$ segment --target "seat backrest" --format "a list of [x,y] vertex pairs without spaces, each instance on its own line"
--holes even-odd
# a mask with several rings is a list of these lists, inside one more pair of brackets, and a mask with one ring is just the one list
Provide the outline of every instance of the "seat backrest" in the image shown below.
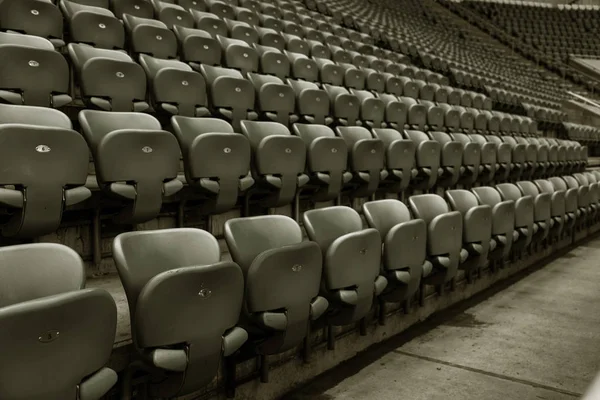
[[549,180],[544,179],[534,180],[535,185],[536,185],[540,192],[545,193],[553,193],[559,189],[555,188],[551,181]]
[[540,190],[536,185],[534,182],[528,181],[520,181],[516,183],[518,184],[517,185],[521,190],[524,195],[529,195],[535,198],[536,196],[540,194]]
[[362,207],[364,215],[369,226],[376,229],[380,234],[383,242],[390,229],[399,224],[411,220],[410,211],[401,201],[392,199],[385,199],[383,200],[372,201],[364,203]]
[[469,210],[479,205],[477,197],[471,192],[466,190],[460,189],[450,190],[446,191],[446,197],[451,205],[452,209],[458,211],[463,215]]
[[513,200],[515,201],[524,196],[523,195],[520,189],[515,185],[511,183],[502,183],[495,186],[500,193],[503,199],[508,200]]
[[555,190],[560,190],[565,191],[570,188],[562,177],[551,177],[547,179],[552,183],[552,184]]
[[311,240],[318,243],[323,253],[325,253],[334,240],[341,236],[362,230],[362,221],[359,214],[350,207],[340,206],[337,206],[307,211],[303,214],[304,226]]
[[480,187],[472,188],[471,190],[477,198],[480,204],[485,204],[493,207],[497,204],[502,203],[502,198],[499,192],[495,188],[488,186],[482,186]]
[[449,208],[445,200],[440,196],[433,194],[424,194],[422,195],[414,195],[409,198],[409,203],[412,211],[415,217],[422,219],[428,224],[436,217],[445,213],[450,212]]

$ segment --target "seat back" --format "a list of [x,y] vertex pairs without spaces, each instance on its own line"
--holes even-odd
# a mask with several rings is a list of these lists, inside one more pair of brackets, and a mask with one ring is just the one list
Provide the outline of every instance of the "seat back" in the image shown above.
[[[85,268],[82,260],[73,250],[63,245],[43,243],[3,247],[0,252],[0,322],[3,328],[0,332],[0,349],[4,361],[0,365],[0,397],[7,400],[28,399],[39,400],[77,399],[80,385],[87,378],[103,368],[111,354],[116,330],[117,312],[114,300],[107,292],[97,289],[83,289],[85,282]],[[110,369],[109,377],[101,382],[100,397],[105,394],[116,381],[116,374]]]

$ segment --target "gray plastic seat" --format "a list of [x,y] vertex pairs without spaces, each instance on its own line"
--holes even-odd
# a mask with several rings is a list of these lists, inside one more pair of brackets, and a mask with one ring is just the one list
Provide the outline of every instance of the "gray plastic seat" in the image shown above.
[[69,29],[71,43],[79,43],[88,44],[98,48],[111,49],[123,49],[125,45],[125,32],[122,24],[111,11],[105,8],[88,5],[74,1],[64,0],[60,0],[60,7],[63,13]]
[[[221,262],[218,241],[206,231],[190,228],[181,228],[138,232],[129,232],[118,235],[113,241],[113,256],[126,294],[130,312],[132,335],[137,359],[141,360],[151,377],[148,386],[150,397],[175,397],[196,391],[212,381],[219,370],[221,356],[230,356],[244,344],[248,337],[246,330],[236,326],[242,306],[244,293],[244,278],[240,267],[233,262]],[[130,367],[125,374],[132,374],[134,368]]]
[[112,50],[98,49],[87,45],[70,43],[68,47],[69,53],[72,60],[83,99],[90,107],[99,108],[106,111],[146,111],[150,106],[144,101],[146,97],[146,76],[142,67],[134,62],[130,56],[123,52]]
[[194,19],[188,11],[189,9],[184,8],[181,4],[175,4],[171,1],[167,1],[153,0],[155,8],[155,15],[157,19],[166,25],[170,30],[177,26],[182,26],[188,28],[194,27]]
[[497,160],[497,144],[488,142],[483,135],[476,133],[472,133],[467,136],[471,139],[471,141],[479,146],[481,157],[479,172],[477,176],[477,181],[482,184],[489,183],[495,179],[496,175],[496,171],[500,166]]
[[531,180],[539,169],[537,164],[538,160],[538,150],[537,146],[529,141],[523,137],[516,136],[514,139],[521,145],[524,145],[525,149],[525,159],[524,166],[521,177],[522,180]]
[[274,47],[270,47],[257,44],[253,45],[259,55],[260,65],[260,72],[264,74],[275,76],[283,80],[289,77],[291,66],[290,61],[287,56],[278,49]]
[[522,255],[523,250],[531,244],[533,236],[537,233],[539,227],[535,222],[534,197],[527,195],[523,195],[520,189],[515,185],[511,183],[503,183],[495,186],[503,201],[512,200],[515,204],[515,228],[519,235],[519,239],[513,245],[513,253],[519,256]]
[[[70,103],[73,99],[68,95],[69,89],[69,67],[63,56],[55,50],[53,44],[46,39],[35,36],[7,33],[0,33],[0,58],[11,61],[3,63],[2,72],[0,76],[0,99],[4,102],[12,104],[22,104],[35,106],[60,107]],[[0,3],[0,11],[4,4]]]
[[454,140],[449,134],[442,132],[434,131],[436,132],[429,132],[429,136],[433,140],[437,141],[440,145],[440,169],[437,177],[436,186],[446,188],[455,186],[461,175],[461,168],[463,160],[464,147],[462,143]]
[[124,14],[129,14],[137,17],[146,18],[153,18],[154,10],[152,4],[147,0],[110,0],[110,7],[114,14],[117,18],[122,19]]
[[205,199],[201,208],[203,212],[221,213],[234,207],[239,196],[246,192],[255,183],[250,174],[251,149],[248,140],[242,135],[233,132],[233,127],[223,120],[208,118],[194,118],[179,116],[172,116],[171,121],[173,131],[179,142],[183,159],[186,180],[188,185],[200,192]]
[[225,238],[233,260],[241,266],[245,279],[245,295],[243,312],[241,319],[255,340],[258,353],[264,355],[280,353],[299,345],[306,337],[309,331],[310,322],[315,320],[324,314],[328,307],[328,301],[319,295],[323,265],[321,251],[316,243],[303,241],[301,229],[297,222],[286,216],[271,215],[230,219],[225,224]]
[[177,38],[179,50],[179,54],[182,61],[189,63],[194,69],[199,71],[202,64],[211,65],[219,65],[221,61],[221,47],[217,40],[211,36],[208,32],[199,29],[187,28],[180,26],[175,26],[173,30]]
[[405,130],[406,137],[415,143],[416,149],[416,158],[417,174],[413,176],[413,180],[412,185],[415,189],[426,190],[433,188],[437,181],[440,168],[441,154],[441,146],[439,142],[432,140],[426,133],[415,130]]
[[329,125],[333,122],[333,118],[329,117],[330,108],[329,97],[325,91],[319,88],[316,83],[300,80],[288,79],[287,82],[292,88],[296,96],[296,114],[301,118],[303,122],[307,122],[313,124]]
[[512,181],[517,181],[521,179],[527,173],[528,169],[527,160],[526,145],[518,143],[514,137],[510,136],[502,136],[501,138],[503,142],[509,144],[511,148],[511,165],[509,179]]
[[562,179],[566,184],[569,189],[577,189],[577,201],[578,207],[581,213],[584,218],[581,219],[581,224],[578,228],[582,229],[589,224],[592,218],[593,213],[590,206],[589,186],[582,184],[574,177],[569,175],[562,176]]
[[91,196],[91,192],[84,187],[87,178],[88,160],[88,151],[86,143],[81,136],[73,130],[70,119],[60,111],[41,107],[6,105],[0,104],[0,139],[3,144],[0,155],[0,206],[10,211],[10,216],[1,227],[2,236],[12,236],[32,238],[53,232],[59,227],[64,209],[69,206],[82,202]]
[[495,144],[496,149],[497,153],[497,165],[495,177],[495,182],[504,182],[509,180],[512,175],[520,174],[520,169],[517,168],[518,171],[514,174],[510,174],[514,164],[512,158],[513,150],[510,144],[502,142],[499,136],[491,135],[486,135],[486,139],[491,143]]
[[85,289],[85,266],[78,254],[66,246],[58,244],[40,243],[4,247],[0,249],[0,323],[3,328],[0,332],[0,350],[3,360],[0,366],[0,397],[5,400],[100,400],[117,381],[116,371],[106,367],[112,352],[116,332],[117,312],[115,302],[106,291],[99,289]]
[[462,235],[463,249],[469,253],[467,259],[461,262],[459,268],[465,270],[468,279],[472,281],[474,272],[480,270],[488,264],[488,255],[495,250],[497,243],[492,237],[493,212],[491,206],[484,204],[480,204],[477,198],[471,191],[460,189],[446,191],[445,195],[450,205],[452,210],[460,212],[463,218],[463,228]]
[[134,54],[146,54],[157,58],[168,59],[174,59],[177,55],[177,39],[173,31],[170,30],[166,24],[158,20],[137,17],[127,14],[123,18],[123,22],[126,29],[131,51]]
[[384,164],[385,156],[385,151],[383,141],[379,139],[373,138],[371,132],[362,127],[344,127],[340,126],[336,128],[337,135],[344,139],[347,145],[348,153],[348,169],[353,175],[350,185],[352,186],[352,195],[355,197],[365,197],[374,194],[377,190],[381,181],[387,178],[388,174]]
[[365,90],[350,89],[350,93],[355,96],[356,96],[360,103],[360,108],[359,119],[361,124],[373,128],[381,128],[387,126],[383,123],[385,116],[385,105],[383,101],[375,96],[372,92]]
[[[596,218],[598,215],[598,205],[596,200],[598,196],[598,184],[594,181],[590,181],[586,174],[579,173],[575,173],[571,176],[577,182],[582,190],[588,191],[585,195],[585,200],[588,205],[590,224],[595,222]],[[570,177],[566,177],[567,183],[571,186],[575,186],[569,183],[569,179]]]
[[442,197],[432,194],[423,194],[409,197],[410,208],[415,218],[423,220],[427,226],[427,260],[431,262],[433,269],[432,273],[422,281],[424,284],[437,285],[439,291],[443,292],[444,285],[455,278],[460,264],[467,259],[468,255],[467,251],[462,249],[463,219],[460,212],[450,210],[446,202]]
[[405,191],[409,187],[411,180],[417,176],[416,157],[417,146],[412,140],[404,138],[401,133],[393,129],[373,129],[373,136],[383,142],[385,153],[385,165],[388,175],[381,183],[389,193],[397,193]]
[[212,13],[216,15],[220,18],[225,19],[235,20],[235,13],[231,5],[230,5],[225,2],[218,0],[204,0],[204,1],[208,8],[208,12]]
[[544,177],[548,175],[548,171],[550,167],[549,150],[549,146],[536,138],[528,138],[527,140],[532,144],[533,144],[537,151],[536,162],[534,173],[534,177],[539,178]]
[[333,309],[328,318],[329,324],[336,326],[349,324],[364,319],[372,307],[374,298],[382,293],[387,285],[387,279],[380,274],[381,260],[381,238],[379,232],[374,229],[363,229],[361,217],[356,211],[348,207],[336,206],[306,211],[303,216],[304,225],[310,240],[317,243],[323,253],[323,260],[322,293],[328,300]]
[[407,111],[407,123],[412,129],[421,130],[425,130],[428,120],[428,108],[423,104],[419,104],[415,99],[408,97],[398,97],[398,100],[404,104]]
[[56,47],[60,47],[64,46],[63,33],[63,18],[59,8],[51,2],[44,0],[4,0],[0,5],[0,30],[42,37],[48,39]]
[[408,208],[400,201],[391,199],[367,202],[361,207],[368,226],[377,230],[383,243],[383,270],[388,281],[388,285],[380,297],[384,300],[391,302],[406,302],[407,309],[410,309],[410,304],[420,286],[421,279],[430,275],[433,267],[430,261],[426,260],[427,236],[427,225],[423,220],[411,218]]
[[258,110],[265,119],[277,122],[286,125],[292,124],[298,120],[298,116],[294,115],[296,98],[294,90],[283,82],[280,78],[274,76],[249,73],[247,78],[253,83],[256,94],[256,102]]
[[403,130],[408,118],[408,108],[406,104],[398,100],[398,98],[393,95],[389,94],[382,94],[380,93],[376,96],[383,101],[385,109],[385,113],[384,120],[388,126],[396,130]]
[[515,243],[521,238],[522,244],[526,237],[519,234],[515,227],[515,202],[512,200],[503,200],[500,194],[495,188],[488,186],[483,186],[470,189],[475,196],[479,204],[490,206],[492,211],[492,238],[496,243],[496,247],[490,250],[489,257],[495,266],[502,266],[509,258],[512,249],[513,243]]
[[254,88],[251,82],[245,79],[239,71],[232,69],[202,65],[201,67],[202,73],[206,80],[208,87],[211,105],[215,112],[227,119],[232,125],[235,131],[239,132],[240,126],[240,121],[246,119],[256,119],[258,116],[255,111],[255,93]]
[[144,69],[148,78],[153,108],[157,112],[165,112],[170,115],[178,115],[194,117],[204,117],[210,115],[204,77],[199,73],[192,70],[191,66],[176,60],[164,60],[141,54],[140,63]]
[[565,226],[568,232],[573,233],[574,228],[580,228],[581,225],[584,224],[588,214],[586,207],[579,207],[579,192],[577,187],[570,188],[562,177],[551,177],[547,179],[552,185],[555,191],[560,192],[564,192],[565,204],[565,211],[566,217]]
[[280,32],[273,29],[263,27],[255,26],[255,28],[260,38],[259,43],[264,46],[276,48],[282,52],[285,50],[285,41],[283,37]]
[[354,95],[349,92],[348,89],[341,87],[326,84],[322,86],[329,97],[331,106],[331,114],[338,124],[351,126],[356,124],[360,114],[360,100]]
[[305,175],[306,153],[306,148],[302,139],[292,135],[286,126],[275,122],[257,122],[245,120],[241,122],[241,131],[249,140],[253,153],[252,173],[256,183],[255,188],[260,192],[266,192],[266,198],[262,199],[262,203],[267,207],[279,207],[290,203],[294,198],[298,189],[308,183],[309,177]]
[[537,232],[534,231],[534,235],[531,241],[538,242],[545,240],[549,233],[553,229],[554,221],[552,218],[551,205],[551,195],[542,191],[531,181],[521,181],[516,183],[523,194],[531,196],[534,200],[534,221],[538,227]]
[[[234,5],[232,7],[236,15],[236,21],[243,22],[253,27],[259,26],[260,20],[258,16],[255,11],[249,8],[243,7],[238,7]],[[237,4],[237,1],[232,3]]]
[[[469,187],[474,185],[478,180],[480,171],[484,170],[481,165],[482,161],[482,148],[480,144],[473,141],[469,135],[462,133],[451,133],[450,136],[453,140],[461,143],[463,147],[463,154],[462,165],[460,171],[460,177],[458,183]],[[488,162],[492,160],[484,160]]]
[[[232,39],[240,40],[251,46],[260,42],[260,37],[258,33],[249,23],[240,21],[226,20],[226,22],[229,32],[229,37]],[[255,16],[255,14],[251,13],[250,14]],[[258,17],[255,18],[258,20]]]
[[225,21],[219,18],[214,14],[206,12],[195,10],[191,10],[191,15],[194,21],[194,28],[202,30],[208,32],[211,36],[215,38],[219,35],[222,36],[227,37],[228,33],[228,29],[227,25]]
[[245,42],[241,40],[228,38],[221,36],[217,36],[217,39],[221,45],[223,57],[223,66],[229,68],[238,70],[245,75],[249,72],[257,72],[259,68],[259,56],[256,50]]
[[159,213],[164,198],[172,195],[182,189],[183,185],[176,177],[179,169],[180,151],[175,135],[161,129],[160,122],[150,115],[139,113],[124,113],[84,110],[79,113],[79,120],[83,134],[91,151],[94,160],[97,182],[102,190],[126,203],[115,218],[120,223],[140,223],[155,218]]
[[[569,220],[566,210],[566,191],[555,189],[552,183],[548,180],[535,180],[534,183],[539,191],[550,196],[550,215],[552,220],[550,230],[549,228],[548,237],[551,241],[557,239],[561,239],[564,229],[570,230],[573,225]],[[573,214],[572,222],[574,222],[574,216]]]
[[343,188],[352,178],[352,173],[347,171],[348,165],[348,148],[344,139],[336,136],[332,129],[324,125],[295,123],[293,127],[294,134],[300,137],[306,145],[307,153],[306,171],[310,179],[309,184],[315,187],[315,193],[310,197],[317,201],[327,201],[337,199],[341,193]]

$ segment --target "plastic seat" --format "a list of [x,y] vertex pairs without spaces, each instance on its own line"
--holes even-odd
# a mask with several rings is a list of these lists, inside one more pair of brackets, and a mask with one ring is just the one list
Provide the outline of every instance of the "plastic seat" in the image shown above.
[[593,211],[590,206],[589,186],[581,183],[574,177],[569,175],[566,175],[561,178],[566,184],[569,189],[577,189],[577,201],[578,207],[581,212],[582,217],[579,227],[581,229],[585,228],[591,222],[593,215]]
[[125,34],[123,26],[111,11],[105,8],[88,5],[73,1],[65,0],[60,0],[60,7],[64,15],[69,28],[70,38],[71,43],[82,43],[91,45],[95,47],[107,49],[123,49],[125,44]]
[[205,213],[221,213],[234,207],[239,196],[245,193],[255,182],[250,173],[250,166],[251,150],[247,139],[242,135],[234,133],[232,127],[226,122],[218,119],[175,116],[170,120],[174,133],[178,140],[182,151],[186,181],[188,185],[199,192],[203,199],[201,210]]
[[400,101],[394,96],[390,94],[377,94],[377,97],[383,101],[385,109],[384,120],[388,126],[397,130],[403,130],[408,118],[408,108],[406,104]]
[[208,85],[211,106],[215,112],[227,119],[232,125],[235,131],[239,132],[240,126],[240,121],[246,119],[256,119],[258,116],[254,110],[255,106],[255,92],[252,83],[245,79],[239,71],[232,69],[202,65],[201,67],[202,73]]
[[266,192],[267,197],[261,200],[266,207],[280,207],[290,203],[294,198],[298,189],[308,183],[309,177],[304,174],[306,161],[306,148],[302,139],[291,134],[285,125],[274,122],[256,122],[245,120],[241,122],[241,131],[249,140],[253,153],[253,159],[252,172],[259,192]]
[[[305,339],[309,330],[310,323],[324,314],[328,307],[328,301],[319,295],[323,263],[319,246],[315,243],[302,240],[302,232],[299,225],[289,217],[275,215],[230,219],[225,224],[225,237],[233,260],[239,264],[245,276],[245,306],[241,321],[246,321],[252,338],[256,340],[257,352],[262,355],[276,354],[297,346]],[[275,279],[278,285],[272,285]]]
[[535,169],[533,175],[538,178],[540,177],[544,177],[548,174],[548,170],[550,167],[549,153],[549,149],[548,145],[547,145],[536,138],[528,138],[528,141],[535,147],[537,155],[536,156],[536,160]]
[[117,18],[122,19],[124,14],[129,14],[137,17],[146,18],[153,18],[154,10],[152,5],[149,1],[145,0],[110,0],[110,7],[114,14]]
[[409,310],[411,301],[416,294],[420,286],[421,279],[430,275],[433,267],[430,261],[426,260],[427,236],[427,224],[421,219],[412,219],[408,209],[401,201],[389,199],[368,202],[363,204],[362,209],[368,226],[377,230],[383,243],[383,255],[382,260],[383,268],[388,285],[380,297],[384,300],[390,302],[406,302]]
[[342,125],[355,125],[360,115],[360,102],[358,98],[349,92],[346,88],[326,84],[322,86],[329,97],[331,106],[331,114],[338,123]]
[[310,240],[317,243],[323,255],[323,261],[322,292],[334,310],[329,316],[328,320],[329,324],[336,326],[349,324],[364,319],[372,307],[374,298],[382,293],[387,285],[387,279],[380,274],[381,260],[381,238],[379,232],[374,229],[363,229],[361,217],[356,211],[348,207],[336,206],[306,211],[303,216],[304,225]]
[[388,173],[387,177],[380,183],[389,193],[397,193],[402,192],[409,188],[412,179],[416,177],[418,172],[416,166],[416,155],[417,147],[412,140],[404,138],[401,133],[393,129],[373,129],[373,136],[383,142],[385,151],[385,167]]
[[82,98],[89,106],[108,111],[144,111],[150,106],[144,100],[146,96],[146,78],[143,68],[134,62],[128,55],[123,52],[112,50],[99,49],[86,45],[70,43],[68,47],[69,53],[75,69],[81,91]]
[[515,185],[511,183],[503,183],[495,186],[503,201],[512,200],[515,204],[515,228],[519,235],[517,241],[513,243],[513,248],[514,254],[520,256],[525,248],[530,245],[534,236],[538,232],[539,227],[535,222],[534,197],[527,195],[523,195],[520,189]]
[[291,66],[290,61],[287,56],[278,49],[277,48],[254,44],[254,47],[259,54],[260,68],[261,73],[275,76],[283,80],[287,78],[291,75]]
[[385,153],[383,141],[373,138],[372,134],[366,129],[362,127],[336,127],[337,135],[343,138],[347,145],[348,151],[348,170],[354,175],[350,183],[353,187],[352,194],[355,197],[365,197],[374,194],[378,188],[381,181],[387,178],[388,173],[384,166]]
[[428,135],[423,132],[415,130],[405,130],[406,137],[415,143],[416,149],[416,159],[417,175],[413,174],[413,178],[412,185],[415,189],[426,190],[433,188],[437,181],[440,169],[441,153],[441,146],[439,142],[430,139]]
[[[581,188],[586,188],[587,192],[585,196],[585,200],[588,205],[590,224],[595,222],[598,215],[598,206],[596,199],[598,196],[598,186],[595,179],[591,182],[586,174],[576,173],[571,176],[575,179]],[[571,187],[572,186],[569,182],[570,177],[565,177]]]
[[587,208],[579,206],[579,192],[578,187],[569,187],[563,178],[559,177],[551,177],[547,179],[552,185],[555,191],[560,192],[564,192],[565,204],[565,212],[566,216],[565,227],[568,233],[574,233],[574,229],[579,229],[586,221],[588,215]]
[[3,328],[0,334],[0,348],[4,361],[0,367],[0,378],[3,383],[0,389],[0,398],[8,400],[96,400],[102,398],[117,381],[116,371],[106,367],[112,352],[116,332],[117,312],[115,303],[110,294],[100,289],[85,289],[85,266],[78,254],[66,246],[58,244],[40,243],[4,247],[0,249],[0,290],[3,294],[0,304],[0,322]]
[[227,37],[228,33],[228,29],[227,25],[225,21],[219,18],[214,14],[206,12],[195,10],[190,10],[190,13],[194,21],[194,28],[202,30],[208,32],[211,36],[215,38],[219,36]]
[[521,175],[521,179],[526,180],[531,180],[538,169],[537,162],[538,155],[538,151],[537,146],[526,139],[526,138],[518,136],[514,138],[518,144],[524,146],[525,158],[524,167]]
[[474,272],[479,271],[488,264],[488,257],[489,253],[494,251],[497,244],[492,237],[493,214],[491,206],[479,203],[477,198],[471,191],[460,189],[446,191],[445,195],[453,211],[457,211],[461,213],[463,220],[462,242],[463,249],[468,252],[468,257],[458,266],[465,271],[468,280],[472,281]]
[[551,205],[551,195],[542,191],[531,181],[521,181],[516,183],[523,194],[531,196],[534,200],[534,221],[538,227],[537,232],[536,233],[534,228],[534,235],[531,241],[540,242],[546,239],[549,233],[554,228],[554,221],[552,218]]
[[240,21],[225,20],[229,31],[229,37],[232,39],[240,40],[251,46],[256,43],[259,43],[260,39],[258,32],[248,23]]
[[163,59],[174,58],[177,56],[177,39],[174,33],[169,29],[167,25],[158,20],[141,18],[126,14],[123,19],[124,25],[127,31],[131,50],[134,54],[147,54],[154,57]]
[[[245,7],[241,7],[233,6],[233,9],[236,16],[237,21],[246,23],[252,27],[256,27],[260,25],[260,20],[258,16],[255,11],[249,8]],[[233,2],[236,4],[238,2]]]
[[446,188],[451,187],[456,185],[461,175],[461,169],[463,158],[464,148],[461,142],[455,141],[452,138],[449,134],[442,132],[429,132],[429,136],[433,140],[437,141],[440,145],[440,169],[437,177],[436,186]]
[[88,148],[81,135],[72,130],[72,123],[65,114],[53,109],[39,107],[6,105],[0,105],[0,138],[3,144],[0,162],[3,166],[0,175],[0,205],[9,211],[9,217],[1,227],[2,236],[8,237],[12,236],[30,238],[39,236],[53,232],[59,227],[64,209],[69,206],[83,202],[91,196],[91,192],[84,187],[87,178],[88,160]]
[[513,163],[512,158],[513,150],[510,144],[503,142],[498,136],[492,135],[486,135],[486,139],[491,143],[495,144],[495,146],[497,153],[497,165],[495,179],[496,182],[504,182],[509,180],[512,175],[520,174],[520,170],[514,174],[510,174],[513,167]]
[[481,156],[481,160],[477,177],[477,181],[483,184],[491,182],[496,177],[496,169],[500,166],[497,162],[497,151],[496,144],[488,142],[483,135],[473,133],[468,135],[472,142],[478,145]]
[[159,21],[165,24],[170,29],[174,29],[175,26],[180,26],[188,28],[194,27],[194,20],[192,16],[189,12],[190,8],[185,8],[179,4],[175,4],[170,1],[153,0],[155,8],[155,15]]
[[365,125],[371,128],[381,128],[386,126],[383,121],[385,117],[385,105],[382,100],[374,96],[372,92],[365,90],[350,89],[350,93],[355,96],[356,96],[360,103],[360,111],[359,118],[361,125]]
[[[480,144],[472,141],[471,137],[463,133],[453,133],[449,135],[453,140],[461,143],[463,147],[463,154],[462,165],[460,171],[460,177],[458,183],[463,185],[470,186],[474,185],[478,181],[479,173],[485,169],[481,166],[482,160],[482,148]],[[488,162],[492,160],[484,160]]]
[[221,61],[221,47],[217,40],[212,37],[208,32],[198,29],[187,28],[180,26],[175,26],[174,31],[178,41],[179,53],[181,60],[188,63],[196,70],[200,71],[200,64],[213,65],[219,65]]
[[4,31],[19,33],[42,37],[49,40],[56,47],[62,47],[65,43],[63,39],[63,18],[59,9],[51,2],[43,0],[4,0],[0,5],[0,29]]
[[220,36],[217,36],[217,39],[222,46],[223,62],[224,67],[230,68],[238,70],[244,75],[250,72],[257,72],[259,68],[259,56],[255,49],[242,40],[232,39]]
[[343,138],[337,137],[332,129],[324,125],[295,123],[293,127],[294,134],[298,136],[304,141],[307,151],[306,166],[306,170],[310,180],[308,184],[316,188],[315,193],[310,197],[317,201],[327,201],[337,199],[346,183],[350,182],[352,178],[352,173],[347,171],[348,165],[348,148],[346,143]]
[[[61,107],[71,102],[72,98],[68,95],[69,81],[69,70],[67,62],[61,54],[54,50],[52,43],[46,39],[35,36],[6,33],[0,33],[0,56],[9,61],[3,64],[2,71],[0,75],[0,99],[7,103],[51,107]],[[52,79],[47,78],[52,75]]]
[[203,0],[207,6],[209,12],[215,14],[220,18],[225,19],[235,20],[235,13],[232,6],[223,1],[215,0]]
[[[555,189],[552,183],[548,180],[535,180],[534,183],[540,193],[544,193],[550,196],[550,214],[552,221],[548,234],[548,238],[552,241],[561,238],[564,230],[566,228],[570,231],[573,225],[569,223],[569,217],[566,210],[566,191]],[[574,223],[574,214],[572,219]]]
[[428,120],[428,108],[423,104],[419,104],[415,99],[408,97],[404,97],[402,96],[397,99],[404,104],[407,111],[407,124],[412,128],[418,130],[425,130]]
[[463,219],[459,212],[450,210],[446,202],[442,197],[432,194],[410,196],[409,204],[414,217],[423,220],[427,226],[427,260],[434,266],[431,274],[421,282],[425,284],[437,285],[439,291],[443,292],[444,285],[455,278],[460,263],[468,258],[468,251],[462,249],[462,241]]
[[274,76],[249,73],[248,77],[254,86],[256,94],[256,103],[261,115],[266,119],[286,125],[290,124],[297,121],[298,117],[294,115],[296,98],[294,90],[283,82],[280,78]]
[[500,194],[495,188],[487,186],[472,188],[471,191],[476,197],[479,204],[490,206],[492,211],[492,238],[496,243],[495,249],[490,249],[489,258],[495,266],[503,266],[504,262],[508,260],[513,246],[521,237],[521,243],[524,243],[526,236],[521,236],[515,228],[515,202],[512,200],[503,200]]
[[[113,241],[113,256],[126,294],[130,312],[132,337],[138,357],[151,377],[147,389],[152,397],[174,397],[196,391],[212,381],[219,371],[221,356],[229,356],[237,351],[248,338],[247,331],[236,326],[242,307],[244,292],[244,277],[239,266],[233,262],[221,262],[219,246],[216,239],[206,231],[190,228],[179,228],[137,232],[129,232],[118,235]],[[127,373],[133,373],[131,366]]]
[[176,60],[166,60],[155,58],[142,54],[140,58],[140,63],[144,69],[150,84],[152,104],[155,111],[162,111],[172,115],[204,117],[210,115],[207,106],[206,84],[202,75],[195,71],[188,65]]
[[333,118],[329,117],[330,111],[330,104],[329,97],[326,92],[318,87],[315,83],[298,80],[288,79],[287,82],[293,89],[296,95],[296,113],[305,121],[310,123],[323,124],[329,125],[333,122]]
[[175,135],[161,129],[160,122],[150,115],[139,113],[122,113],[84,110],[79,113],[79,120],[83,133],[94,159],[97,182],[103,191],[126,203],[115,218],[117,222],[128,223],[141,223],[155,218],[160,211],[164,197],[171,196],[183,188],[182,182],[176,179],[179,168],[180,150]]

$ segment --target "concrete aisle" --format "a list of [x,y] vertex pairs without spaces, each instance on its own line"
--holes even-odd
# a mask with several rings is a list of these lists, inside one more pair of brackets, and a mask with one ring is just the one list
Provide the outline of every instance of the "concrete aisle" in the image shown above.
[[471,307],[451,311],[452,317],[439,316],[408,333],[412,338],[394,338],[388,343],[362,354],[320,377],[302,390],[287,396],[285,400],[328,400],[359,399],[396,400],[475,399],[480,400],[577,399],[583,394],[600,368],[600,238],[576,249]]

